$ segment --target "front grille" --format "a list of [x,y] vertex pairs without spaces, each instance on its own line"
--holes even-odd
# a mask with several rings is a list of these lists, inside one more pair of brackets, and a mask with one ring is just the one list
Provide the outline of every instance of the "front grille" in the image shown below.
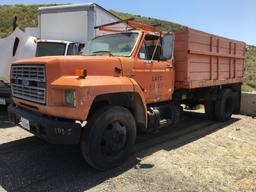
[[46,80],[45,69],[45,65],[39,64],[41,65],[27,64],[14,64],[16,65],[12,65],[11,72],[11,85],[12,95],[15,97],[42,104],[46,104]]
[[11,79],[29,80],[39,82],[45,82],[45,66],[43,65],[33,65],[20,64],[16,65],[13,65],[11,71]]

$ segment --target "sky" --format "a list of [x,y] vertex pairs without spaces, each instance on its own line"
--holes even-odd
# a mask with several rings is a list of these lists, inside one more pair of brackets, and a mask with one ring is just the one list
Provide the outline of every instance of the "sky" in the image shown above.
[[0,4],[54,4],[77,3],[81,3],[94,2],[107,9],[111,9],[123,12],[149,17],[161,19],[177,23],[197,29],[230,38],[244,41],[249,44],[256,45],[256,0],[155,0],[157,1],[149,0],[96,0],[92,1],[83,0],[85,1],[77,0],[39,0],[35,1],[29,0],[0,0]]

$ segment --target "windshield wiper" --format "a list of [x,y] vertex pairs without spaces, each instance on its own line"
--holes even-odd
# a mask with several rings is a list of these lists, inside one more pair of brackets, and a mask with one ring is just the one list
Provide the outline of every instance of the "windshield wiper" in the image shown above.
[[105,53],[111,55],[109,56],[113,56],[113,54],[109,51],[96,51],[91,53],[96,54],[100,53],[104,54]]

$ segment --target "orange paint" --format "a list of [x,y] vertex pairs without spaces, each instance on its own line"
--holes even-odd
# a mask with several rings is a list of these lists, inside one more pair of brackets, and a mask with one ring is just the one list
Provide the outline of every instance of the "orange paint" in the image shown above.
[[[226,39],[220,39],[219,51],[217,54],[216,41],[220,37],[214,36],[214,41],[209,34],[191,30],[191,35],[187,35],[188,31],[181,31],[175,32],[176,39],[175,44],[175,65],[173,57],[168,60],[145,60],[139,58],[139,53],[144,42],[146,35],[151,34],[159,36],[158,32],[152,32],[154,28],[150,28],[149,31],[139,31],[139,39],[130,57],[108,56],[109,55],[99,56],[65,56],[45,57],[20,60],[14,64],[45,64],[46,70],[46,88],[47,92],[46,99],[46,106],[17,98],[13,98],[16,105],[30,108],[44,114],[51,116],[79,120],[86,120],[93,101],[97,96],[110,93],[135,92],[140,96],[144,106],[145,118],[147,121],[146,112],[146,108],[148,104],[162,102],[171,100],[176,84],[176,88],[194,88],[211,86],[235,82],[241,82],[243,78],[244,54],[245,44],[240,42],[232,41],[225,53]],[[64,101],[64,89],[74,89],[76,92],[76,107],[72,108],[65,106]],[[220,61],[225,63],[231,59],[237,59],[236,62],[227,63],[227,75],[224,68],[221,64],[219,70],[219,79],[217,79],[216,62],[216,57],[220,57]],[[83,79],[79,78],[80,74],[79,69],[87,69],[87,76]],[[192,42],[201,42],[205,42],[197,46]],[[121,69],[119,74],[115,68]],[[193,53],[193,51],[202,51],[199,53]],[[236,44],[235,47],[232,43]]]

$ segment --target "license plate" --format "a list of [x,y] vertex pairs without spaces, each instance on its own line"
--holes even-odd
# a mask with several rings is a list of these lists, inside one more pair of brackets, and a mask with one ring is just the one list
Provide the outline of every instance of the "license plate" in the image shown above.
[[25,119],[26,118],[21,117],[20,121],[20,125],[24,128],[28,130],[30,130],[30,125],[29,120]]
[[6,100],[4,98],[0,98],[0,105],[6,105]]

